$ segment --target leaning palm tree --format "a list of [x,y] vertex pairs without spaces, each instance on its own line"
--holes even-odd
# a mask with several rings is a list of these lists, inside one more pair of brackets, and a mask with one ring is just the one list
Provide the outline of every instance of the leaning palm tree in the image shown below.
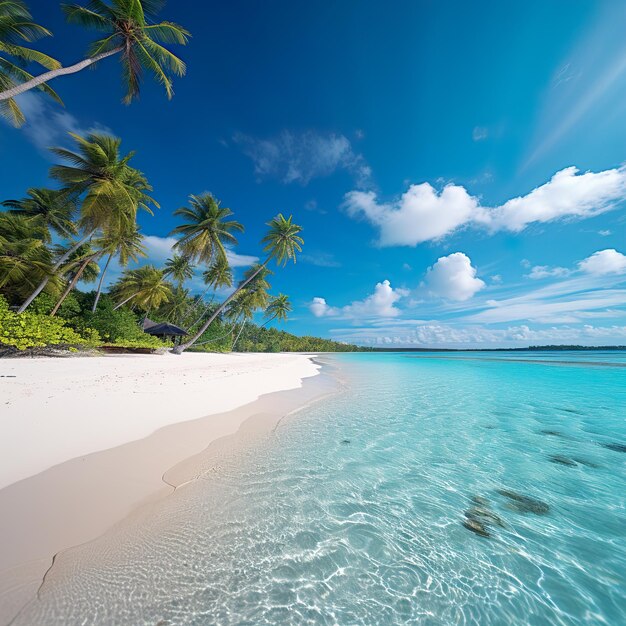
[[210,325],[222,312],[232,299],[253,280],[260,273],[265,269],[271,260],[275,261],[277,265],[285,265],[291,259],[295,264],[297,252],[301,252],[304,241],[299,234],[302,230],[300,226],[294,223],[291,216],[287,218],[280,214],[267,223],[269,230],[261,241],[264,245],[263,251],[268,254],[265,259],[230,295],[213,313],[192,338],[183,344],[178,345],[172,350],[176,354],[180,354],[194,344]]
[[183,76],[186,71],[185,63],[161,44],[176,44],[185,45],[190,35],[184,28],[171,22],[155,23],[156,15],[166,2],[160,0],[91,0],[84,6],[73,4],[63,4],[62,8],[69,22],[100,31],[104,36],[91,44],[88,50],[86,59],[67,67],[53,67],[47,72],[16,85],[5,85],[0,95],[0,102],[13,99],[17,95],[44,84],[57,77],[78,72],[108,57],[119,54],[122,66],[122,75],[126,93],[123,101],[128,104],[139,95],[142,70],[146,70],[154,75],[156,79],[165,89],[168,99],[173,96],[172,75]]
[[189,258],[183,255],[174,254],[173,257],[166,260],[164,270],[164,274],[166,277],[170,277],[176,282],[178,287],[182,287],[185,282],[193,277],[194,266]]
[[265,310],[266,322],[261,326],[265,326],[274,320],[277,319],[281,321],[285,321],[292,310],[291,304],[287,295],[281,293],[279,295],[272,298]]
[[[88,243],[80,247],[68,261],[61,273],[65,277],[68,282],[63,293],[51,311],[50,315],[54,317],[65,300],[80,280],[86,283],[91,283],[95,281],[100,273],[100,268],[96,261],[102,254],[101,249],[95,249]],[[64,249],[61,253],[65,253]]]
[[[32,21],[32,17],[25,3],[21,0],[1,0],[0,5],[0,92],[4,93],[16,87],[20,84],[32,80],[33,76],[24,69],[23,64],[34,62],[50,70],[55,70],[61,67],[60,63],[47,55],[21,44],[30,43],[40,38],[51,35],[50,31]],[[21,126],[25,121],[24,115],[13,96],[0,99],[0,116],[5,118],[15,126]],[[59,96],[43,81],[37,84],[37,88],[61,103]]]
[[112,295],[120,301],[113,309],[116,310],[125,304],[131,303],[144,310],[154,309],[169,301],[172,295],[172,286],[164,278],[163,271],[151,265],[147,265],[139,268],[127,271],[113,287],[111,291]]
[[202,194],[190,196],[189,207],[185,207],[175,210],[174,215],[183,217],[186,221],[174,229],[171,234],[181,236],[173,247],[193,261],[209,264],[219,259],[223,260],[227,259],[226,245],[236,245],[237,241],[234,233],[245,231],[243,225],[236,221],[226,219],[234,214],[230,209],[220,206],[220,202],[209,193]]
[[[142,173],[129,165],[133,152],[124,156],[120,154],[121,140],[106,134],[90,133],[84,138],[70,132],[77,145],[77,152],[62,148],[52,148],[53,153],[68,163],[53,166],[50,171],[50,176],[63,184],[63,191],[70,196],[82,199],[78,224],[80,235],[78,241],[57,261],[52,269],[52,275],[56,275],[72,253],[99,230],[108,231],[118,228],[127,227],[135,224],[138,209],[144,209],[151,214],[150,205],[158,207],[158,203],[147,194],[152,189]],[[22,313],[46,286],[49,277],[45,277],[17,311]]]
[[101,238],[94,240],[94,245],[98,247],[102,250],[102,254],[108,256],[101,274],[96,293],[92,307],[92,313],[96,312],[102,289],[104,279],[110,263],[113,258],[116,256],[121,267],[125,268],[130,261],[138,262],[139,258],[147,256],[146,248],[143,244],[143,237],[140,233],[135,224],[120,228],[115,228],[106,232]]
[[51,232],[64,239],[70,239],[77,234],[77,227],[74,221],[77,211],[76,199],[63,190],[56,190],[45,188],[29,188],[26,193],[26,198],[19,200],[4,200],[1,205],[9,208],[9,212],[38,220],[48,228]]

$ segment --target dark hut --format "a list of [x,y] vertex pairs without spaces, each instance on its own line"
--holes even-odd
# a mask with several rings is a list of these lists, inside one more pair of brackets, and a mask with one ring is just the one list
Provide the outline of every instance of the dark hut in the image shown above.
[[143,322],[143,329],[146,333],[166,340],[186,336],[188,333],[183,329],[175,325],[165,322],[155,322],[147,318],[145,318]]

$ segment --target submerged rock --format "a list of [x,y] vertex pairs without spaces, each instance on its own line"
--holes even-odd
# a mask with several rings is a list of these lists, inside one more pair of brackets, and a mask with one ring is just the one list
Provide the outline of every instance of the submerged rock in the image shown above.
[[490,537],[491,535],[487,529],[485,525],[478,520],[474,519],[466,518],[461,524],[467,529],[482,537]]
[[489,506],[489,500],[483,496],[475,495],[470,498],[470,499],[472,503],[477,505],[486,507]]
[[490,509],[476,506],[471,508],[464,513],[467,519],[477,520],[484,524],[489,524],[504,527],[504,524],[500,517]]
[[571,467],[575,467],[579,464],[572,459],[561,455],[549,455],[549,461],[553,463]]
[[602,446],[608,449],[618,452],[626,453],[626,444],[610,442],[611,443],[601,443]]
[[522,513],[532,513],[538,515],[546,515],[549,511],[549,505],[537,499],[505,489],[497,489],[497,493],[509,499],[509,508]]
[[567,438],[562,432],[554,430],[545,429],[540,431],[541,433],[546,435],[564,438]]

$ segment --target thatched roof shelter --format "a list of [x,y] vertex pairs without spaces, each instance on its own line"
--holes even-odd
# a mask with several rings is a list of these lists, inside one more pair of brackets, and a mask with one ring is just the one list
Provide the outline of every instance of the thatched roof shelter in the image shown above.
[[183,329],[175,325],[165,322],[159,323],[145,318],[143,322],[143,330],[148,334],[165,338],[178,337],[186,336],[188,333]]

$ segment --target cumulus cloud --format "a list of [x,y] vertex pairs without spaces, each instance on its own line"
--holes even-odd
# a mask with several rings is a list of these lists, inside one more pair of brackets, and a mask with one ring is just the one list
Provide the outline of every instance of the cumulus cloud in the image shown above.
[[352,191],[345,195],[344,206],[351,217],[363,217],[379,229],[379,245],[384,246],[414,246],[422,242],[441,239],[466,227],[482,228],[491,233],[499,231],[520,232],[532,223],[544,223],[560,219],[581,219],[591,217],[612,209],[626,197],[626,166],[594,173],[590,172],[581,173],[574,167],[568,167],[558,172],[546,183],[536,188],[524,196],[514,198],[497,207],[484,207],[478,198],[469,194],[463,186],[450,184],[438,191],[428,183],[412,185],[398,200],[388,203],[381,203],[374,192]]
[[400,310],[394,305],[402,298],[409,294],[408,290],[400,289],[394,289],[388,279],[376,284],[373,293],[361,300],[342,307],[335,307],[329,306],[324,298],[315,297],[309,305],[309,309],[316,317],[339,316],[352,319],[391,318],[400,315]]
[[531,279],[536,280],[553,277],[564,277],[569,275],[572,272],[566,268],[562,267],[552,267],[546,265],[542,266],[536,266],[532,267],[530,272],[526,276]]
[[436,263],[427,270],[424,282],[431,294],[445,299],[457,301],[465,301],[485,287],[485,282],[476,277],[476,270],[471,264],[470,258],[463,253],[457,252],[438,259]]
[[253,160],[255,173],[260,179],[275,178],[286,184],[295,182],[306,186],[312,179],[328,176],[339,170],[345,170],[353,175],[358,186],[366,185],[371,175],[371,170],[362,155],[355,152],[348,138],[340,134],[328,133],[324,134],[311,131],[300,133],[285,131],[276,136],[268,139],[260,139],[237,133],[233,138],[245,154]]
[[626,255],[616,251],[615,249],[607,249],[596,252],[579,263],[579,269],[586,273],[598,276],[613,274],[619,274],[626,273]]

